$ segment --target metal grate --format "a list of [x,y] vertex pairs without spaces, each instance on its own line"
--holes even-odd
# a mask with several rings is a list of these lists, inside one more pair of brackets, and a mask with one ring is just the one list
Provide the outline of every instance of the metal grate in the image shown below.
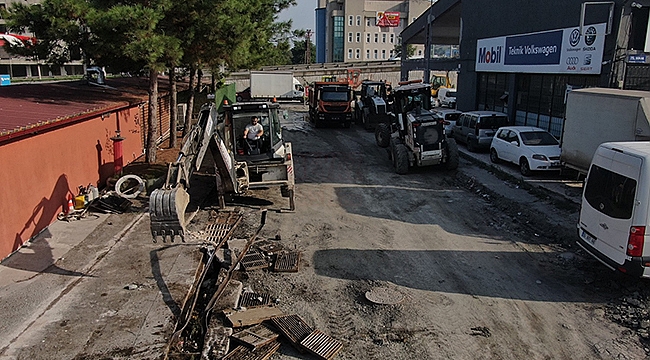
[[299,343],[301,346],[314,355],[322,359],[328,360],[332,359],[341,351],[343,346],[341,342],[330,337],[329,335],[325,334],[319,330],[315,330]]
[[211,242],[215,243],[221,246],[231,232],[232,229],[239,223],[242,218],[242,214],[238,213],[229,212],[227,213],[222,213],[213,221],[206,226],[205,233],[205,240]]
[[267,268],[270,266],[263,254],[256,250],[250,249],[244,256],[241,261],[241,264],[244,268],[244,270],[248,271]]
[[260,348],[265,345],[276,340],[280,335],[267,327],[261,324],[249,328],[234,334],[231,337],[235,340],[248,347],[252,349],[256,349]]
[[282,252],[277,255],[277,258],[274,264],[273,270],[277,272],[298,272],[300,256],[300,252]]
[[280,316],[271,318],[270,321],[282,334],[284,336],[296,346],[307,336],[315,330],[305,322],[300,316],[294,314],[292,315]]
[[225,360],[267,360],[278,350],[280,346],[280,342],[276,340],[271,342],[256,349],[252,350],[244,346],[238,346],[231,352],[222,359]]
[[260,294],[252,292],[245,292],[241,295],[239,303],[239,307],[250,308],[269,305],[271,304],[271,298],[270,294]]

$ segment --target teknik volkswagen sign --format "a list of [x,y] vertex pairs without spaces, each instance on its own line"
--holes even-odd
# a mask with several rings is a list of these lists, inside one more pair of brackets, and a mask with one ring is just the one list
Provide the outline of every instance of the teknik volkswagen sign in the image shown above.
[[600,74],[604,47],[606,23],[584,26],[582,35],[577,27],[540,32],[483,39],[478,39],[477,46],[476,72],[501,72],[546,73]]

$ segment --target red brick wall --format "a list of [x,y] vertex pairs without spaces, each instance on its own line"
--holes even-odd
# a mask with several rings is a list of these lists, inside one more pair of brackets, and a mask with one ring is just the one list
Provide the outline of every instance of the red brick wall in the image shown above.
[[[0,260],[5,258],[45,228],[56,219],[57,214],[67,208],[66,201],[68,194],[77,195],[79,186],[93,185],[103,187],[107,178],[114,174],[113,151],[113,143],[110,139],[119,128],[121,136],[125,138],[123,142],[123,161],[125,166],[144,154],[144,136],[146,136],[146,103],[130,108],[92,117],[84,121],[5,144],[0,146],[0,217]],[[163,134],[169,134],[169,120],[168,97],[159,102],[159,124]]]

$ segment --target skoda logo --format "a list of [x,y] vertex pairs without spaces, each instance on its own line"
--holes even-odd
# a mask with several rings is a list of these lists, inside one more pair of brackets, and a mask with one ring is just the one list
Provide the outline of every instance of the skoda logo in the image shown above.
[[579,58],[577,57],[568,57],[566,60],[566,64],[569,65],[578,65],[579,61]]
[[596,31],[595,27],[591,26],[585,31],[585,42],[587,46],[590,46],[595,42],[596,38]]
[[574,29],[571,33],[569,38],[570,44],[570,45],[574,47],[578,45],[580,40],[580,32],[578,29]]

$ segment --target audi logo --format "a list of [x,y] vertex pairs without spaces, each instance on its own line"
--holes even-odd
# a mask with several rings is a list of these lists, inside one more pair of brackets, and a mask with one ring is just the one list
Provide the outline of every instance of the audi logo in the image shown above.
[[579,63],[579,58],[577,57],[568,57],[566,60],[566,64],[569,65],[578,65]]

